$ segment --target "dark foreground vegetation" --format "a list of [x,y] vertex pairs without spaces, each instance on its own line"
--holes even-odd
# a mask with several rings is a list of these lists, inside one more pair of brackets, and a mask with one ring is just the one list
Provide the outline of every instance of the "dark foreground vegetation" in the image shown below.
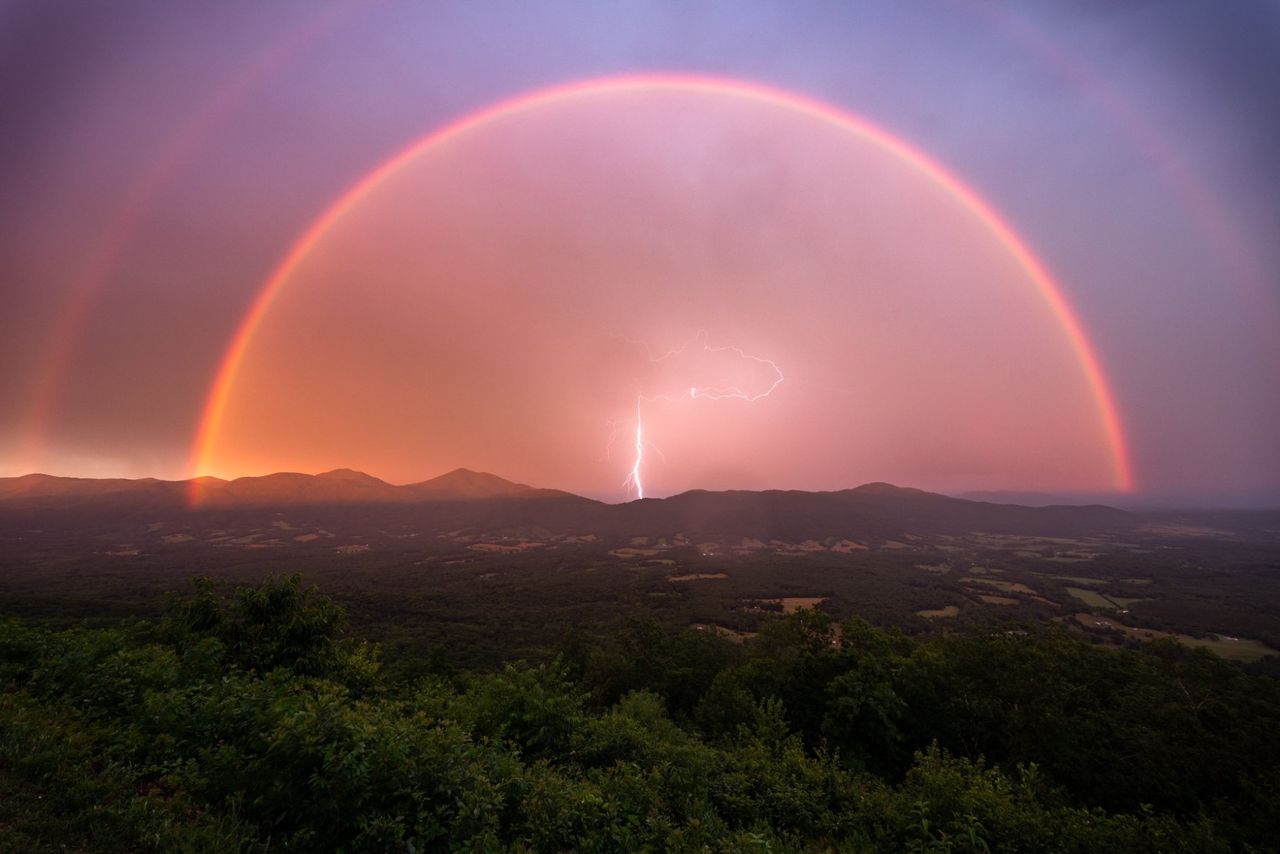
[[553,661],[458,673],[443,654],[383,663],[375,646],[345,635],[343,609],[291,576],[229,593],[203,580],[189,596],[173,599],[162,619],[115,628],[53,630],[14,620],[0,623],[0,850],[378,851],[489,850],[1195,851],[1272,850],[1280,834],[1280,682],[1168,640],[1121,651],[1091,646],[1055,624],[910,637],[806,610],[762,624],[759,636],[741,647],[705,631],[672,632],[639,620],[603,639],[575,633]]

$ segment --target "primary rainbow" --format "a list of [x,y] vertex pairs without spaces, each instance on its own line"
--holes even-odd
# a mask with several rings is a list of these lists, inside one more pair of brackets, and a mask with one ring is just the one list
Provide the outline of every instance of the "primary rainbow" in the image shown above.
[[557,102],[576,98],[644,90],[699,92],[753,100],[800,113],[870,141],[931,180],[977,218],[1024,270],[1066,334],[1094,399],[1097,415],[1111,453],[1112,487],[1125,492],[1133,488],[1132,466],[1114,399],[1093,348],[1059,287],[1022,239],[982,198],[953,174],[909,144],[857,116],[808,97],[754,83],[705,76],[653,74],[587,80],[546,88],[513,97],[462,117],[416,140],[369,172],[332,203],[296,241],[257,294],[228,347],[209,394],[192,451],[191,466],[193,476],[210,471],[214,447],[236,375],[258,326],[297,266],[343,215],[368,193],[410,161],[440,143],[504,117]]

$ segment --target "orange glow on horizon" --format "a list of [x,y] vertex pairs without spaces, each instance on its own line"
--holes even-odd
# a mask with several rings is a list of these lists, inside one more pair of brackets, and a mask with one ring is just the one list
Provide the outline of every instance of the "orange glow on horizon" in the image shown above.
[[298,52],[315,43],[358,11],[360,0],[336,0],[303,20],[285,39],[267,46],[254,60],[236,71],[167,140],[149,167],[128,190],[73,283],[49,339],[48,354],[43,358],[21,434],[25,445],[19,453],[23,469],[36,470],[42,447],[78,343],[102,290],[114,274],[140,222],[151,212],[157,196],[183,166],[191,162],[211,131],[224,123],[254,88],[280,70]]

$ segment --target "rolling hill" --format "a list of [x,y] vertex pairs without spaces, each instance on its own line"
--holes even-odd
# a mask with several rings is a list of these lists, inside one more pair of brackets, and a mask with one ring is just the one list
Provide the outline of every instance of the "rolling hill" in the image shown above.
[[183,481],[63,478],[39,475],[0,479],[0,512],[40,518],[42,524],[56,524],[61,510],[83,523],[90,519],[103,522],[139,514],[255,515],[265,511],[301,507],[323,513],[328,525],[383,520],[430,531],[443,529],[493,533],[534,527],[556,533],[627,537],[746,538],[792,542],[838,538],[882,540],[910,535],[943,535],[975,532],[1064,536],[1123,529],[1135,523],[1136,515],[1102,505],[1030,507],[972,501],[878,482],[835,492],[777,491],[690,491],[666,498],[609,504],[559,491],[515,483],[492,474],[461,469],[418,483],[397,486],[358,471],[340,469],[316,475],[285,473],[225,480],[211,478]]

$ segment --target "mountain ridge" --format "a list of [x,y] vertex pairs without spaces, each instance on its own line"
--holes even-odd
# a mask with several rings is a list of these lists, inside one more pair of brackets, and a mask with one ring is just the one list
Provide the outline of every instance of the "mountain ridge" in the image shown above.
[[428,501],[476,500],[495,497],[528,498],[563,496],[567,493],[519,484],[489,473],[460,468],[428,480],[399,486],[348,467],[314,474],[282,472],[228,479],[205,476],[180,480],[64,477],[38,473],[0,479],[0,505],[65,501],[79,503],[109,498],[183,501],[200,507],[364,503],[410,503]]
[[697,488],[659,498],[646,498],[612,504],[558,489],[536,487],[512,481],[495,474],[459,467],[433,478],[399,485],[351,468],[338,468],[314,474],[286,471],[227,479],[207,475],[177,480],[150,478],[85,478],[34,473],[11,477],[0,477],[0,502],[62,496],[89,498],[120,494],[202,491],[201,501],[219,503],[264,500],[303,503],[386,500],[390,503],[439,500],[475,500],[500,497],[569,497],[607,506],[643,505],[658,502],[698,500],[699,495],[733,500],[748,496],[775,497],[784,496],[874,498],[1032,508],[1055,507],[1098,507],[1124,512],[1097,502],[1052,504],[1046,501],[1022,504],[1002,499],[1007,493],[974,493],[957,496],[877,481],[835,490],[765,489],[760,490],[738,489],[712,490]]
[[146,512],[254,513],[292,508],[322,508],[336,520],[378,517],[478,531],[512,531],[523,528],[618,537],[687,535],[796,542],[834,537],[895,539],[910,534],[959,534],[973,532],[1071,535],[1127,528],[1143,518],[1127,511],[1101,505],[1040,507],[985,503],[879,482],[836,491],[767,490],[689,491],[666,497],[610,504],[562,491],[532,487],[483,472],[460,468],[418,483],[395,485],[353,469],[336,469],[315,475],[287,472],[228,480],[201,478],[182,481],[58,478],[44,474],[0,479],[0,510],[37,515],[44,523],[60,517],[109,518]]

